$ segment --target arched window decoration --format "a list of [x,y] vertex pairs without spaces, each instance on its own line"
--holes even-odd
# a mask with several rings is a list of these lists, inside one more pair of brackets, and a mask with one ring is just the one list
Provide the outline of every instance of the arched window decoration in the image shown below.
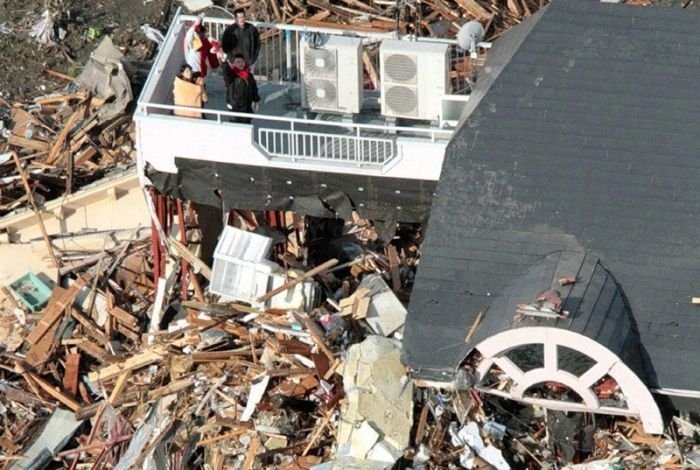
[[613,353],[592,339],[572,331],[551,327],[520,327],[504,331],[482,341],[474,348],[483,356],[477,368],[477,386],[481,391],[523,402],[561,410],[635,416],[640,418],[646,432],[654,434],[663,434],[663,423],[660,412],[650,392],[637,376]]

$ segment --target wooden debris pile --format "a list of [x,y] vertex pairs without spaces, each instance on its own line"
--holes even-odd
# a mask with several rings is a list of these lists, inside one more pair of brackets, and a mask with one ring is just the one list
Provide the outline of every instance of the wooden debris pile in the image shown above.
[[[371,293],[361,290],[363,302],[348,301],[366,277],[375,275],[388,289],[383,295],[406,297],[412,282],[422,237],[419,226],[401,226],[394,241],[382,246],[373,228],[360,218],[353,227],[281,215],[276,220],[286,220],[280,231],[286,241],[275,245],[274,252],[282,270],[297,267],[324,294],[305,311],[285,308],[260,308],[235,301],[224,301],[207,290],[212,271],[189,250],[197,246],[199,232],[186,207],[188,231],[181,243],[170,237],[164,280],[154,279],[154,260],[150,238],[139,231],[103,252],[61,255],[61,283],[55,286],[47,304],[38,312],[29,311],[7,288],[1,293],[0,418],[0,463],[39,461],[38,448],[43,452],[44,463],[69,468],[253,468],[301,469],[332,459],[344,390],[342,376],[344,351],[373,332],[369,317],[373,316]],[[280,287],[260,296],[263,300],[285,295],[297,281],[292,277]],[[233,211],[232,223],[243,221],[252,230],[258,226],[256,215]],[[391,336],[401,337],[399,328]]]
[[[84,90],[78,89],[74,91],[62,91],[35,98],[32,102],[8,103],[0,98],[0,119],[4,123],[0,140],[0,153],[13,150],[19,154],[33,190],[37,204],[63,195],[103,177],[109,170],[119,165],[130,165],[135,159],[133,126],[130,115],[125,113],[103,122],[97,116],[105,100],[94,96]],[[26,205],[27,197],[15,164],[11,158],[0,162],[0,216]],[[65,79],[73,79],[64,75]]]
[[491,395],[479,394],[473,389],[446,391],[427,388],[421,390],[416,399],[417,412],[412,443],[414,447],[407,452],[407,458],[413,462],[414,468],[487,468],[506,469],[510,468],[539,469],[543,468],[588,469],[656,468],[667,470],[694,468],[700,463],[699,426],[676,417],[669,427],[669,435],[653,436],[645,433],[639,420],[631,417],[594,415],[561,412],[523,405]]
[[231,7],[248,8],[251,17],[262,21],[280,23],[291,23],[319,27],[331,27],[335,24],[370,31],[385,31],[396,30],[398,25],[401,32],[423,36],[454,37],[462,24],[470,20],[478,20],[485,26],[485,40],[492,40],[548,4],[549,0],[407,0],[400,1],[366,0],[263,0],[254,2],[229,2]]

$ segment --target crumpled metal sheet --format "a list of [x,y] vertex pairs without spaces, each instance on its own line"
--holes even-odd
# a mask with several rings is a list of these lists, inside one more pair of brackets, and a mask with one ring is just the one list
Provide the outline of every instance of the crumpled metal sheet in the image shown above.
[[134,97],[126,67],[122,60],[124,56],[114,45],[110,37],[106,35],[98,47],[92,53],[82,72],[75,80],[76,84],[89,90],[96,96],[110,101],[102,106],[98,113],[98,119],[103,122],[108,120],[124,112]]

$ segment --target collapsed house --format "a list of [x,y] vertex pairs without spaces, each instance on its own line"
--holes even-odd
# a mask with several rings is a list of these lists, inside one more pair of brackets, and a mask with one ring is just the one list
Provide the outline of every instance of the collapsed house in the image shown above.
[[698,307],[694,304],[700,263],[696,255],[700,192],[696,183],[698,146],[694,128],[700,102],[693,89],[700,67],[698,59],[700,16],[693,12],[662,8],[638,8],[594,2],[558,0],[496,41],[484,69],[486,75],[470,98],[468,114],[449,143],[410,304],[402,355],[414,378],[427,383],[452,383],[459,368],[468,367],[478,390],[522,402],[561,410],[639,416],[647,433],[662,433],[664,426],[661,411],[667,403],[681,410],[697,410],[700,396]]

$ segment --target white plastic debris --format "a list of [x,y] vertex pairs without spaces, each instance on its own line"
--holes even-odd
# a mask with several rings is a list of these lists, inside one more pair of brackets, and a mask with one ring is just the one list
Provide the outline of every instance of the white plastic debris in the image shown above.
[[501,451],[493,446],[489,445],[480,452],[479,456],[493,466],[498,470],[509,470],[510,466],[504,458]]
[[54,28],[54,21],[53,16],[48,9],[43,12],[40,20],[36,23],[34,25],[29,33],[29,35],[37,40],[41,45],[50,45],[55,43],[54,39],[56,38]]
[[156,43],[160,47],[164,43],[165,39],[163,33],[157,29],[153,27],[148,24],[143,24],[140,28],[147,38]]
[[243,422],[249,421],[253,414],[258,403],[262,400],[268,385],[270,378],[267,374],[263,376],[258,377],[252,381],[246,406],[240,420]]

